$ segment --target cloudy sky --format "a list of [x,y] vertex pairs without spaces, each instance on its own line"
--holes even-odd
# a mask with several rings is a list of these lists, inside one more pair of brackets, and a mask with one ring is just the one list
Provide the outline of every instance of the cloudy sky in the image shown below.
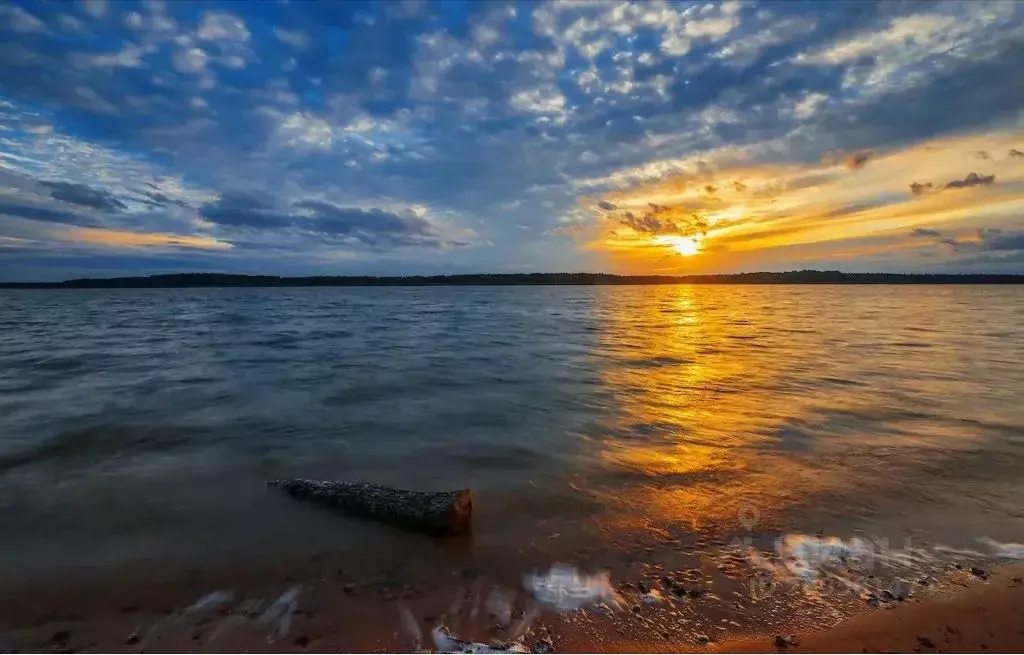
[[718,272],[822,268],[856,271],[1024,271],[1024,3],[815,1],[692,3],[308,2],[0,1],[0,280],[32,280],[187,271],[293,274],[401,274],[493,271]]

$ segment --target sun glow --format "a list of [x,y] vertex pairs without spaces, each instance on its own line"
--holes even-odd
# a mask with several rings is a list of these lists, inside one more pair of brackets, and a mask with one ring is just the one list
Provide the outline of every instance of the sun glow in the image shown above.
[[660,235],[654,238],[656,242],[662,244],[670,246],[681,256],[692,256],[698,254],[700,251],[701,242],[699,238],[695,236]]

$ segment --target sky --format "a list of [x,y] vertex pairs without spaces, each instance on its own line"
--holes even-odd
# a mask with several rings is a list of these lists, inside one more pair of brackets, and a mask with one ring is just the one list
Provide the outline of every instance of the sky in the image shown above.
[[837,0],[703,3],[541,2],[266,2],[0,0],[0,280],[23,281],[198,271],[288,275],[576,271],[675,274],[810,269],[899,272],[1024,272],[1024,3]]

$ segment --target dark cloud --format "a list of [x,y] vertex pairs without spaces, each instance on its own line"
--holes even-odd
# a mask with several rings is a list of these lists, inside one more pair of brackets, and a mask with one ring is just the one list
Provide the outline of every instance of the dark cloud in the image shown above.
[[995,180],[995,175],[979,175],[973,172],[962,180],[957,180],[951,181],[945,184],[945,188],[966,188],[978,186],[987,186],[993,184]]
[[1024,251],[1024,230],[1007,230],[995,228],[982,228],[977,231],[977,238],[969,239],[948,237],[939,239],[938,243],[949,246],[956,253],[972,252],[993,253],[1000,253],[1020,251]]
[[980,59],[949,60],[949,64],[923,84],[907,85],[879,95],[852,111],[847,107],[840,107],[827,111],[817,126],[821,131],[848,148],[876,147],[884,143],[890,149],[943,134],[967,131],[994,124],[1003,119],[1015,117],[1024,101],[1024,94],[1020,82],[1020,70],[1024,62],[1024,42],[1014,39],[1005,39],[991,56]]
[[[288,230],[293,237],[327,241],[341,241],[349,245],[359,244],[370,248],[385,249],[409,246],[436,247],[470,245],[469,239],[449,238],[432,222],[411,210],[391,211],[378,208],[345,207],[318,200],[304,200],[292,204],[263,195],[233,192],[223,194],[216,202],[201,206],[200,215],[223,228],[238,228],[266,231]],[[239,241],[227,238],[235,244],[247,244],[253,248],[265,250],[278,247],[243,239]]]
[[342,207],[319,201],[303,201],[295,204],[296,208],[312,212],[307,229],[314,232],[334,236],[351,237],[369,246],[380,247],[416,245],[437,245],[441,239],[435,228],[428,220],[409,211],[401,213],[388,211],[376,208],[369,209]]
[[938,243],[949,246],[953,251],[958,252],[963,248],[967,246],[971,245],[971,242],[962,241],[952,237],[947,237],[939,239]]
[[234,191],[223,193],[217,201],[202,206],[199,210],[200,215],[215,224],[226,227],[261,229],[278,229],[290,226],[294,223],[294,217],[288,213],[277,209],[271,199],[251,193]]
[[671,207],[650,203],[650,210],[639,214],[629,211],[619,212],[613,219],[641,234],[658,235],[676,235],[691,236],[697,234],[706,234],[708,227],[707,222],[697,212],[692,212],[681,206]]
[[862,149],[854,152],[846,153],[841,150],[835,150],[827,152],[821,159],[822,165],[831,166],[841,163],[847,168],[851,170],[858,170],[864,167],[871,159],[875,158],[877,154],[874,150],[868,149]]
[[95,209],[114,212],[124,210],[126,206],[109,192],[95,189],[87,185],[60,181],[40,181],[40,184],[48,188],[51,197],[66,202]]
[[1011,157],[1024,157],[1024,152],[1014,148],[1011,148],[1008,152],[1008,156]]
[[944,189],[956,189],[969,188],[979,186],[989,186],[993,184],[995,180],[995,175],[982,175],[972,172],[961,180],[955,180],[945,183],[942,187],[938,187],[931,183],[921,183],[915,182],[910,184],[910,188],[913,195],[918,196],[935,191],[940,191]]
[[875,157],[876,153],[874,151],[865,149],[850,154],[843,158],[843,162],[846,167],[851,170],[858,170],[864,167],[868,161]]
[[1024,230],[1013,231],[997,229],[982,229],[978,231],[981,242],[981,249],[987,251],[1009,251],[1024,250]]
[[909,234],[909,236],[914,237],[922,237],[941,238],[942,234],[940,231],[932,229],[926,228],[914,228]]
[[597,204],[599,208],[606,211],[611,211],[617,209],[617,206],[612,203],[605,201],[601,201]]
[[172,198],[163,193],[156,191],[144,191],[145,200],[142,201],[148,204],[163,206],[168,206],[172,205],[187,208],[192,208],[189,204],[179,199]]
[[94,220],[66,211],[14,202],[7,202],[0,200],[0,215],[6,215],[36,221],[82,226],[96,226],[97,224]]
[[983,150],[979,150],[974,153],[975,158],[983,160],[991,161],[992,159],[991,155],[987,151]]

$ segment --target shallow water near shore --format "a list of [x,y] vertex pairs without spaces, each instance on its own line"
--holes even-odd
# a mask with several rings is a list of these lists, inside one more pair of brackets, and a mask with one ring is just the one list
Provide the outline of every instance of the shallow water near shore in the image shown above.
[[[703,588],[726,602],[685,605],[690,633],[711,619],[729,630],[754,629],[730,604],[757,591],[751,584],[765,574],[806,577],[808,570],[786,565],[777,543],[835,554],[823,545],[873,538],[893,576],[913,583],[926,576],[1013,558],[1013,542],[1024,542],[1024,289],[1016,287],[759,287],[652,287],[213,289],[0,292],[0,556],[9,628],[90,615],[99,587],[112,612],[140,604],[155,617],[181,611],[205,593],[231,588],[235,610],[249,592],[271,601],[298,583],[297,603],[358,603],[385,642],[402,629],[394,604],[403,600],[432,618],[447,612],[458,589],[501,587],[528,599],[522,578],[564,561],[584,572],[606,571],[630,613],[645,592],[620,586],[648,580],[662,593]],[[473,534],[465,539],[437,540],[319,511],[266,489],[265,479],[293,476],[364,481],[428,491],[472,487],[476,495]],[[821,607],[827,613],[885,596],[845,573],[859,587]],[[678,597],[641,606],[641,612],[684,612]],[[27,589],[36,591],[34,605],[17,608]]]

